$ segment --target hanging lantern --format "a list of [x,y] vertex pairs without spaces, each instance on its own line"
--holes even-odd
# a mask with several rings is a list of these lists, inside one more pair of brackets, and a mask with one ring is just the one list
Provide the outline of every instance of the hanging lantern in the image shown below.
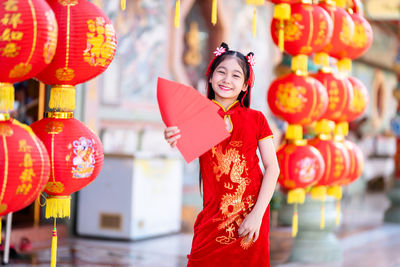
[[[318,51],[319,51],[327,45],[332,35],[333,24],[328,14],[321,7],[307,3],[298,3],[291,5],[291,13],[290,18],[284,22],[284,48],[286,52],[294,56],[299,55],[309,55]],[[280,40],[279,35],[282,22],[281,20],[273,18],[271,25],[271,33],[274,44],[279,45]],[[304,65],[301,70],[305,70],[308,68]]]
[[59,27],[58,42],[56,54],[51,64],[36,76],[41,81],[52,86],[49,107],[55,109],[66,111],[72,111],[75,107],[74,101],[76,84],[85,82],[104,72],[113,59],[116,49],[116,38],[115,31],[109,18],[105,15],[103,11],[87,0],[47,0],[55,14]]
[[53,12],[46,2],[42,0],[21,0],[17,1],[2,1],[0,8],[0,64],[1,68],[0,75],[0,98],[1,103],[0,111],[7,112],[11,110],[14,102],[14,89],[12,85],[14,83],[29,79],[46,67],[51,61],[55,52],[57,41],[57,23]]
[[48,196],[46,202],[46,218],[52,217],[57,218],[66,217],[70,217],[70,195],[86,186],[96,178],[102,167],[104,155],[102,145],[98,137],[82,123],[72,117],[72,113],[68,112],[52,112],[47,113],[47,117],[30,125],[35,133],[43,142],[48,151],[52,168],[49,180],[44,191]]
[[305,188],[318,182],[324,172],[325,166],[324,161],[318,150],[311,146],[306,144],[305,140],[285,143],[277,152],[278,163],[282,171],[279,176],[278,181],[284,190],[288,191],[288,198],[287,202],[290,204],[294,204],[294,211],[292,219],[292,236],[296,236],[298,227],[298,219],[297,204],[303,204],[305,200]]
[[347,80],[345,76],[341,74],[332,73],[331,71],[321,70],[317,73],[310,75],[322,83],[325,87],[327,91],[328,95],[328,105],[326,111],[323,115],[322,118],[336,122],[343,121],[343,117],[348,115],[353,99],[353,89],[351,83]]
[[346,57],[353,59],[357,58],[364,54],[368,50],[372,43],[373,37],[373,32],[371,26],[367,20],[360,14],[349,9],[350,16],[354,23],[355,27],[353,37],[351,42],[349,46],[346,51],[347,52]]
[[287,131],[287,139],[302,139],[302,126],[309,124],[318,119],[319,119],[326,109],[328,101],[328,97],[325,89],[321,83],[312,77],[297,75],[292,73],[277,79],[270,85],[268,92],[267,99],[270,108],[273,114],[282,119],[287,121],[290,125]]
[[256,31],[257,19],[256,6],[260,6],[265,4],[265,0],[246,0],[246,4],[249,5],[253,5],[255,6],[253,10],[252,27],[252,32],[254,37],[256,37]]
[[354,32],[354,23],[352,19],[348,13],[341,7],[343,7],[341,3],[337,3],[340,5],[335,5],[335,3],[330,0],[323,0],[325,1],[320,1],[319,6],[323,8],[331,17],[333,22],[333,33],[330,42],[321,50],[331,56],[339,59],[345,57],[347,49],[352,41],[353,36]]
[[368,91],[364,84],[358,79],[354,77],[347,77],[347,78],[350,82],[352,84],[353,92],[353,100],[351,103],[347,118],[347,121],[352,121],[358,118],[364,114],[368,106],[369,100],[369,96]]
[[48,180],[50,168],[49,158],[45,147],[41,141],[35,136],[30,127],[10,118],[8,114],[0,114],[0,159],[1,184],[2,192],[0,195],[0,216],[23,209],[34,201],[42,191]]
[[346,178],[342,180],[341,179],[340,185],[345,185],[349,184],[353,182],[361,176],[363,168],[363,165],[364,161],[362,152],[356,144],[347,140],[344,140],[343,143],[347,149],[349,153],[349,172]]

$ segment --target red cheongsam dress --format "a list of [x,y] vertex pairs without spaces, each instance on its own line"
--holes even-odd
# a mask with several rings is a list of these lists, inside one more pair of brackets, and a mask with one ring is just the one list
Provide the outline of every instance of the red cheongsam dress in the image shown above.
[[260,230],[259,239],[255,242],[245,242],[245,238],[238,237],[238,229],[246,215],[251,211],[257,199],[261,185],[263,174],[259,166],[259,160],[256,153],[259,140],[272,137],[272,133],[265,117],[261,112],[242,107],[237,100],[226,110],[218,103],[214,101],[220,108],[219,114],[228,122],[231,135],[200,157],[200,167],[203,183],[203,210],[199,213],[194,226],[194,235],[191,252],[188,256],[188,267],[228,267],[240,266],[263,267],[270,266],[269,259],[269,205],[265,212]]

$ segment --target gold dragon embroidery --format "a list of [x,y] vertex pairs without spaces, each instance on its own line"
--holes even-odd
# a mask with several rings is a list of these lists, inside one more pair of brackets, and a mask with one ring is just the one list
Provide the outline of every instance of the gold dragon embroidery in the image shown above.
[[[212,147],[212,156],[216,157],[217,161],[214,165],[213,170],[217,180],[219,182],[222,175],[230,175],[230,179],[233,184],[229,183],[224,183],[224,187],[229,190],[233,190],[235,184],[238,184],[235,193],[227,193],[222,196],[220,208],[222,216],[218,218],[214,221],[222,221],[218,226],[219,231],[225,229],[227,235],[218,236],[215,240],[221,244],[228,244],[234,242],[236,239],[234,233],[242,223],[243,219],[247,214],[250,207],[254,205],[254,196],[248,196],[244,199],[242,198],[246,188],[250,181],[247,177],[248,170],[246,166],[247,163],[245,157],[234,147],[239,147],[243,143],[234,141],[230,144],[233,146],[224,153],[221,146]],[[243,237],[241,241],[242,248],[246,249],[251,246],[252,240],[249,242],[245,242]],[[243,173],[245,177],[242,177]]]

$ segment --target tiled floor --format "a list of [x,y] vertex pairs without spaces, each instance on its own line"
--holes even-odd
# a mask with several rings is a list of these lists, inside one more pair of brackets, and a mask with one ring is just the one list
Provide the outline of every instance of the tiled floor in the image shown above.
[[[382,224],[383,212],[389,204],[384,194],[372,194],[358,201],[346,202],[345,198],[342,203],[342,209],[344,222],[338,234],[343,251],[343,261],[339,263],[307,264],[293,263],[277,264],[273,266],[286,267],[385,267],[400,267],[400,224]],[[186,256],[190,250],[192,234],[178,234],[148,240],[133,242],[111,241],[77,238],[60,240],[57,267],[69,267],[76,266],[83,267],[100,266],[177,267],[186,266],[187,261]],[[13,260],[10,265],[18,267],[33,266],[49,266],[50,260],[50,248],[36,249],[32,254],[23,256],[23,258]],[[45,247],[50,244],[36,244]]]

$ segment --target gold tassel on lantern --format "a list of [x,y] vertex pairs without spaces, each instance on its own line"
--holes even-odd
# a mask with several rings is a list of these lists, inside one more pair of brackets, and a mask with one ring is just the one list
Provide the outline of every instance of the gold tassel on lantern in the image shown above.
[[179,28],[180,24],[180,0],[177,0],[176,3],[175,9],[175,13],[174,24],[175,28]]
[[9,83],[4,83],[0,82],[0,113],[2,112],[7,113],[13,109],[14,99],[14,89],[13,84]]
[[121,6],[121,9],[124,11],[126,8],[126,0],[121,0],[121,4],[120,2]]
[[348,58],[343,58],[337,62],[337,66],[339,71],[343,73],[350,73],[352,68],[352,61]]
[[317,187],[313,187],[311,191],[311,197],[316,200],[320,200],[322,202],[321,204],[321,208],[320,229],[324,229],[325,227],[325,204],[327,192],[327,188],[324,186],[315,186]]
[[274,13],[273,17],[279,20],[279,30],[278,45],[280,49],[280,51],[284,51],[284,21],[290,19],[291,13],[291,9],[289,4],[283,3],[281,4],[275,5],[274,9]]
[[[256,37],[257,25],[257,14],[256,9],[255,7],[253,11],[252,24],[252,32],[254,37]],[[246,0],[246,4],[250,5],[254,5],[256,6],[260,5],[264,5],[265,1],[263,0]]]
[[292,237],[296,237],[298,230],[298,204],[303,204],[305,201],[305,193],[304,189],[300,188],[297,189],[291,190],[290,190],[288,194],[287,203],[290,204],[294,204],[294,210],[292,218]]
[[340,221],[340,216],[341,204],[340,204],[342,197],[342,188],[339,186],[332,186],[328,188],[328,195],[329,195],[335,198],[337,202],[336,203],[336,225],[339,225]]
[[52,236],[51,253],[51,267],[56,267],[57,253],[57,234],[56,223],[56,219],[54,219],[54,227],[52,232]]
[[48,218],[52,217],[55,218],[59,218],[70,217],[70,213],[71,197],[69,196],[51,196],[49,195],[46,200],[46,210],[45,217]]
[[75,108],[75,86],[69,85],[55,85],[51,87],[49,106],[52,109],[64,111],[73,111]]
[[217,4],[218,6],[217,0],[212,0],[212,8],[211,23],[214,25],[216,25],[217,21]]

